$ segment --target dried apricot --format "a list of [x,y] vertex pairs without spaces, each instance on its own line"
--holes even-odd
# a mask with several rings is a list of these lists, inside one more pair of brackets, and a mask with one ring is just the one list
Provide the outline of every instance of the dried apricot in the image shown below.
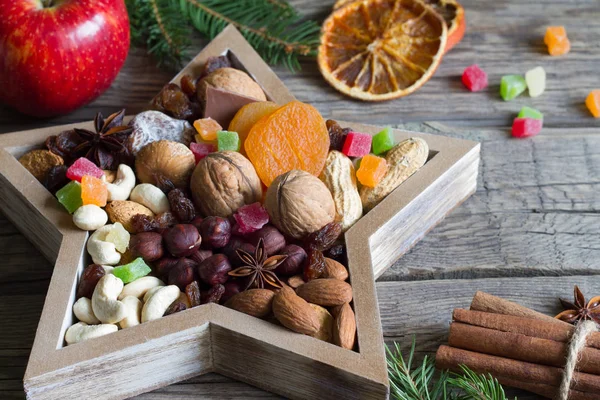
[[263,183],[268,187],[277,176],[292,170],[303,170],[318,177],[323,168],[329,150],[330,142],[329,136],[325,121],[319,113],[313,106],[297,101],[293,101],[283,106],[269,116],[261,119],[252,127],[244,144],[247,156],[251,161]]
[[272,102],[253,102],[244,106],[238,110],[230,124],[228,130],[238,133],[241,146],[240,152],[245,155],[244,143],[252,127],[262,118],[270,115],[277,110],[280,106]]

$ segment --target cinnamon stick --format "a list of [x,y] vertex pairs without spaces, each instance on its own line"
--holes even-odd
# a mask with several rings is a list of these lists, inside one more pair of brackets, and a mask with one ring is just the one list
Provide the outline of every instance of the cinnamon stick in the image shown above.
[[[559,368],[531,363],[490,355],[483,354],[442,345],[438,350],[436,356],[436,368],[460,372],[460,366],[464,365],[478,373],[488,373],[497,378],[509,379],[517,382],[541,384],[556,387],[555,395],[561,382],[563,370]],[[600,400],[600,377],[575,371],[572,388],[577,391],[589,393],[595,395],[591,399]],[[533,388],[527,390],[536,389],[535,393],[545,396],[539,389]]]
[[[508,378],[498,377],[498,381],[503,385],[521,389],[549,398],[554,398],[557,388],[549,385],[536,383],[518,381]],[[569,400],[596,400],[599,398],[597,394],[573,390],[569,391]]]
[[540,313],[518,304],[484,292],[477,291],[473,299],[470,308],[472,310],[498,314],[510,315],[520,317],[531,318],[537,320],[542,320],[560,325],[568,325],[567,323],[544,314]]
[[[453,313],[453,320],[471,325],[534,337],[552,340],[557,342],[568,343],[576,328],[569,324],[558,324],[551,322],[527,318],[462,309],[455,309]],[[600,349],[600,333],[593,333],[588,336],[586,345],[596,349]]]
[[[456,348],[528,362],[562,368],[567,358],[568,344],[551,340],[491,329],[466,324],[459,322],[453,322],[450,328],[449,345]],[[592,374],[600,375],[600,350],[591,348],[584,348],[579,354],[576,370]],[[600,386],[600,376],[595,377]]]

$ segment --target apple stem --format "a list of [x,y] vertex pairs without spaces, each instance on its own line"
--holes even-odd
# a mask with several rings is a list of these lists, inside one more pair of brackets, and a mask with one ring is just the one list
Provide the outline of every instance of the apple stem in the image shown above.
[[49,8],[53,6],[54,4],[54,0],[42,0],[43,5],[45,8]]

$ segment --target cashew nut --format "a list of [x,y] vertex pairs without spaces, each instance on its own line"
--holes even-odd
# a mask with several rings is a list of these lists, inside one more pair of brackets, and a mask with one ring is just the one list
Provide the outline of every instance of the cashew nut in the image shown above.
[[127,200],[129,197],[133,188],[135,187],[136,179],[134,171],[128,166],[124,164],[120,164],[118,168],[116,179],[113,183],[108,183],[106,184],[108,192],[108,201],[121,200]]
[[113,266],[105,265],[101,265],[105,272],[105,275],[112,274],[114,269],[114,267]]
[[158,290],[162,288],[161,286],[157,286],[150,289],[144,294],[143,301],[144,303],[148,302],[148,301]]
[[108,265],[114,265],[118,264],[121,258],[121,254],[116,249],[115,245],[105,240],[113,225],[109,224],[102,227],[95,231],[89,238],[87,244],[87,250],[95,264]]
[[79,228],[83,230],[90,231],[96,230],[100,228],[106,224],[108,220],[108,216],[106,212],[101,208],[97,205],[89,204],[90,205],[85,205],[78,208],[73,215],[73,221],[75,225]]
[[101,323],[94,314],[92,307],[91,300],[85,297],[81,297],[74,303],[73,307],[73,311],[78,320],[87,324],[93,325]]
[[153,213],[158,214],[169,211],[170,209],[170,205],[167,197],[164,192],[152,184],[145,183],[141,184],[138,184],[132,191],[129,199],[143,205],[150,209]]
[[174,301],[178,299],[180,292],[179,288],[175,285],[171,285],[162,287],[153,295],[152,295],[144,305],[142,311],[142,322],[145,322],[157,319],[162,317],[167,309]]
[[132,282],[125,285],[118,299],[121,300],[128,296],[132,296],[137,298],[141,298],[152,288],[165,286],[164,282],[157,278],[152,276],[145,276],[140,278],[139,278]]
[[126,309],[123,303],[117,299],[124,286],[123,281],[112,274],[103,276],[98,282],[92,296],[92,308],[95,315],[101,322],[112,324],[119,322],[126,316]]
[[119,322],[120,327],[124,329],[125,328],[132,327],[140,324],[142,306],[142,302],[136,297],[132,296],[127,296],[121,301],[125,306],[127,313],[124,319]]
[[65,339],[68,345],[77,343],[86,340],[102,336],[111,333],[118,331],[118,327],[113,324],[89,325],[83,322],[78,322],[67,329],[65,336]]

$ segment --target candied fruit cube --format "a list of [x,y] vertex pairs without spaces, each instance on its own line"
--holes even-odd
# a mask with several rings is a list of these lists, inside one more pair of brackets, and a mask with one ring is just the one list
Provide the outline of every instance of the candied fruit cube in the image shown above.
[[544,38],[544,43],[547,45],[548,51],[551,56],[555,56],[567,54],[570,50],[570,42],[567,36],[564,26],[552,26],[547,28]]
[[535,136],[541,131],[543,123],[542,119],[526,118],[515,118],[513,123],[512,130],[512,136],[519,138],[523,138]]
[[105,241],[109,242],[115,245],[116,250],[121,253],[125,253],[129,245],[130,240],[130,236],[129,232],[125,229],[121,223],[118,222],[113,224],[110,230],[106,236]]
[[372,140],[372,136],[356,132],[350,131],[347,135],[342,149],[342,153],[349,157],[362,157],[370,153],[371,149]]
[[98,167],[91,161],[84,157],[81,157],[74,162],[68,169],[66,175],[70,180],[81,182],[82,177],[86,175],[91,176],[97,178],[101,178],[104,174],[103,170]]
[[74,213],[77,209],[83,205],[81,194],[81,186],[79,182],[72,181],[56,192],[56,196],[58,200],[65,208],[70,214]]
[[120,266],[114,268],[112,272],[116,277],[120,279],[126,284],[134,281],[142,277],[148,275],[151,271],[151,269],[140,256],[133,261],[131,263]]
[[395,139],[392,127],[386,127],[372,138],[372,148],[374,154],[379,155],[386,152],[395,146]]
[[526,106],[522,107],[517,117],[518,118],[530,118],[543,120],[543,114],[539,111],[535,109],[530,107]]
[[388,168],[387,163],[385,159],[371,154],[367,154],[362,159],[357,174],[357,178],[363,186],[374,187],[382,180],[386,173]]
[[473,64],[465,69],[462,76],[462,82],[470,91],[474,92],[482,90],[488,86],[488,80],[487,73],[480,68],[477,64]]
[[239,151],[240,147],[239,137],[237,133],[238,132],[222,131],[217,132],[218,151]]
[[97,206],[102,207],[106,206],[107,202],[108,192],[105,182],[100,179],[88,175],[84,175],[81,180],[81,198],[84,205],[92,204]]
[[526,83],[531,97],[537,97],[541,95],[545,91],[546,81],[546,73],[543,67],[539,66],[525,72],[525,77]]
[[589,94],[586,99],[586,105],[589,110],[594,117],[596,118],[600,118],[600,90],[594,90],[589,93]]
[[501,78],[500,93],[502,98],[506,101],[511,100],[523,93],[527,87],[525,79],[519,75],[506,75]]
[[223,129],[219,123],[215,120],[211,118],[202,118],[194,121],[193,125],[201,139],[204,141],[213,141],[217,140],[217,133]]
[[260,229],[269,222],[269,216],[265,208],[258,202],[251,204],[242,206],[235,212],[233,216],[237,224],[237,228],[236,231],[241,234],[248,234],[256,231]]
[[209,153],[216,152],[218,148],[214,144],[208,143],[192,143],[190,144],[190,148],[195,158],[196,164],[203,158],[207,156]]

